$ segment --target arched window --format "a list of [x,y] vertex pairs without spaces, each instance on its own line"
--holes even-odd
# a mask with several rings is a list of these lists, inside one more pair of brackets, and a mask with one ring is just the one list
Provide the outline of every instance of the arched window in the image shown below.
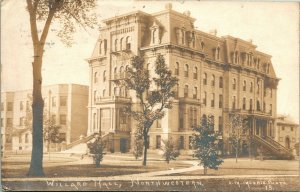
[[131,40],[130,36],[127,36],[126,39],[126,50],[130,50],[131,48]]
[[114,70],[114,78],[117,79],[118,79],[117,67],[115,67]]
[[212,75],[211,86],[215,86],[215,77],[216,76]]
[[260,94],[260,85],[258,81],[257,84],[257,94]]
[[104,71],[103,74],[103,82],[107,81],[106,80],[106,71]]
[[219,88],[223,88],[223,77],[219,77]]
[[233,90],[236,90],[236,79],[234,77],[232,85]]
[[180,63],[176,62],[175,69],[175,75],[179,75],[179,64]]
[[196,99],[197,99],[197,91],[198,93],[197,87],[194,87],[193,92],[193,98]]
[[256,105],[257,111],[260,111],[261,110],[260,106],[260,102],[261,101],[257,100],[257,104]]
[[232,109],[235,109],[236,107],[236,96],[233,96],[232,101]]
[[124,67],[122,65],[120,68],[120,78],[124,78]]
[[188,63],[187,65],[186,63],[184,70],[184,76],[187,77],[188,77],[189,69]]
[[244,96],[243,101],[243,105],[242,106],[243,110],[246,110],[246,98]]
[[152,38],[153,36],[152,41],[153,39],[152,43],[155,44],[156,42],[156,30],[158,29],[153,29],[152,34]]
[[94,91],[94,102],[98,101],[97,100],[97,91]]
[[270,110],[269,112],[272,116],[272,104],[270,104]]
[[98,83],[98,73],[96,71],[94,74],[94,83]]
[[118,51],[118,39],[115,39],[115,51]]
[[221,93],[219,96],[219,108],[222,108],[223,106],[223,95]]
[[249,104],[249,110],[252,111],[253,109],[253,101],[254,100],[250,99]]
[[214,129],[215,119],[213,114],[212,116],[211,114],[210,118],[212,125],[212,132]]
[[254,83],[250,82],[250,91],[252,94],[253,90],[253,84]]
[[187,98],[188,96],[188,85],[185,85],[184,90],[184,97]]
[[244,79],[243,84],[243,91],[246,91],[246,81]]
[[194,76],[193,74],[195,80],[196,79],[198,78],[198,68],[196,66],[194,69]]
[[124,49],[123,44],[123,36],[120,40],[120,50],[123,50]]
[[201,43],[201,49],[203,53],[205,46],[205,45],[203,41]]
[[211,107],[214,107],[215,105],[215,94],[213,92],[211,95]]
[[203,78],[203,85],[207,85],[207,75],[208,74],[204,73]]

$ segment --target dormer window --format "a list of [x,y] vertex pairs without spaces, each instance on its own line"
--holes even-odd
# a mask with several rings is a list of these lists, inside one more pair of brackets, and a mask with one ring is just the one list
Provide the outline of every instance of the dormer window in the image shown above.
[[203,41],[201,41],[201,51],[204,52],[205,45]]

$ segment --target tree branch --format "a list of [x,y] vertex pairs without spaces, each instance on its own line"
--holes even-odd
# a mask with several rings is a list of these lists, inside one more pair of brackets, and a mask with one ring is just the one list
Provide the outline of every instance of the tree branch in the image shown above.
[[45,23],[42,34],[40,40],[40,44],[41,42],[42,48],[43,48],[45,44],[45,41],[47,37],[51,22],[53,18],[55,13],[55,9],[50,9],[49,14]]
[[75,15],[68,10],[69,9],[63,8],[66,12],[70,14],[77,22],[86,32],[88,32],[85,27],[80,21],[76,16],[75,18]]
[[32,1],[31,0],[27,0],[27,5],[30,18],[30,22],[31,34],[33,45],[34,50],[34,54],[38,53],[37,52],[37,48],[36,45],[37,45],[39,41],[37,27],[36,18],[35,14],[36,14],[32,5]]

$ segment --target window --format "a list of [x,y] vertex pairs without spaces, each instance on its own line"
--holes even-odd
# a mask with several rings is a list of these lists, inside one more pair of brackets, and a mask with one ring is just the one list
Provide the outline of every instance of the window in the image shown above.
[[223,88],[223,77],[219,77],[219,88]]
[[208,93],[204,92],[203,101],[203,103],[206,107],[207,101],[207,94]]
[[209,117],[211,118],[210,119],[212,124],[212,130],[214,130],[215,121],[214,123],[215,119],[213,115]]
[[96,71],[94,74],[94,83],[98,83],[98,73]]
[[176,62],[175,75],[179,75],[179,64],[180,63]]
[[156,122],[156,126],[157,128],[161,128],[161,119],[157,119]]
[[242,106],[243,110],[246,110],[246,98],[244,96],[243,101],[243,105]]
[[261,93],[260,92],[260,85],[258,81],[257,86],[257,94]]
[[29,143],[29,134],[27,132],[25,135],[25,143]]
[[184,136],[180,136],[179,139],[179,149],[184,149]]
[[220,60],[220,47],[217,47],[215,53],[215,60]]
[[23,101],[20,101],[20,111],[23,111],[24,107]]
[[130,41],[131,39],[128,35],[126,38],[126,50],[130,50],[131,49],[131,45]]
[[243,84],[243,91],[246,91],[246,81],[244,79]]
[[174,86],[174,98],[177,99],[178,99],[179,93],[179,85],[178,84]]
[[13,103],[12,102],[8,102],[7,105],[7,111],[13,111]]
[[119,88],[115,87],[114,88],[114,96],[118,96],[117,89]]
[[238,64],[239,58],[238,51],[235,51],[234,54],[234,59],[233,59],[235,64]]
[[106,80],[106,71],[104,71],[103,74],[103,82],[107,81]]
[[114,70],[114,78],[117,79],[119,78],[116,76],[118,76],[117,71],[117,67],[115,67]]
[[272,114],[272,104],[270,104],[270,109],[269,113]]
[[6,125],[7,127],[11,127],[13,123],[12,122],[12,118],[7,118],[6,121]]
[[123,46],[123,36],[120,40],[120,50],[122,51],[124,47]]
[[52,107],[56,107],[56,97],[52,97]]
[[234,90],[236,90],[236,79],[234,77],[232,84],[233,91]]
[[204,51],[205,45],[203,41],[201,43],[201,50]]
[[104,43],[104,53],[106,56],[107,50],[107,40],[105,38]]
[[196,66],[194,69],[194,71],[193,78],[196,79],[198,78],[198,70]]
[[232,109],[235,109],[236,107],[236,96],[233,96],[232,103]]
[[204,73],[203,80],[203,85],[207,85],[207,75],[208,74]]
[[211,107],[214,107],[215,103],[215,94],[213,92],[211,95]]
[[198,93],[197,88],[198,87],[194,87],[193,94],[193,99],[197,99],[197,91]]
[[66,115],[60,115],[60,124],[62,125],[66,125]]
[[223,131],[223,121],[222,116],[219,116],[219,122],[218,131],[220,135]]
[[102,39],[99,44],[99,54],[102,54]]
[[289,127],[291,128],[291,132],[295,131],[294,130],[293,127]]
[[187,98],[188,96],[188,85],[185,85],[184,92],[184,97]]
[[286,130],[285,129],[284,125],[283,127],[282,125],[282,131]]
[[[161,147],[161,137],[162,136],[158,135],[156,137],[156,149],[160,149]],[[149,143],[149,140],[148,141]]]
[[256,108],[257,106],[257,111],[260,111],[261,110],[260,106],[260,102],[261,101],[257,100],[257,104]]
[[222,108],[223,106],[223,95],[221,93],[219,96],[219,108]]
[[212,75],[211,86],[215,86],[215,77],[216,76]]
[[253,101],[254,100],[250,99],[249,104],[249,110],[252,111],[253,109]]
[[127,118],[125,113],[121,108],[119,112],[120,116],[120,123],[122,124],[126,124],[127,122]]
[[263,102],[263,110],[265,113],[266,109],[266,104],[267,103]]
[[154,44],[156,40],[156,30],[158,29],[153,29],[152,34],[152,38],[153,36],[152,41],[153,39],[152,43]]
[[67,97],[65,96],[60,96],[60,106],[67,106]]
[[184,77],[188,77],[189,69],[189,67],[186,63],[184,70]]
[[250,91],[252,94],[253,90],[253,83],[251,81],[250,86]]
[[102,96],[105,97],[106,92],[105,88],[102,93]]
[[1,111],[4,111],[4,104],[5,103],[1,102]]

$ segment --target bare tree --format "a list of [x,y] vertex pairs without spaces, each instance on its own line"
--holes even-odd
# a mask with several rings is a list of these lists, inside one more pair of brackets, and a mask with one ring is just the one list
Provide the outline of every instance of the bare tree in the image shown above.
[[[72,40],[72,34],[75,32],[76,24],[84,28],[88,27],[92,28],[97,24],[96,15],[90,11],[96,6],[95,0],[26,0],[27,4],[27,9],[29,14],[31,34],[33,49],[33,60],[32,64],[33,74],[33,100],[32,104],[33,128],[32,150],[31,161],[28,176],[42,176],[44,175],[42,163],[43,161],[43,114],[44,102],[42,96],[42,74],[41,72],[43,60],[44,48],[50,27],[54,21],[59,23],[60,29],[57,34],[64,43],[71,46]],[[42,26],[42,22],[45,22],[41,30],[38,26]]]
[[[173,106],[171,100],[174,96],[174,91],[172,91],[173,87],[177,84],[178,79],[175,77],[173,77],[171,71],[167,68],[164,57],[162,55],[158,55],[155,64],[155,76],[150,78],[149,72],[147,68],[144,63],[144,59],[142,57],[136,56],[131,59],[131,67],[129,67],[127,71],[129,78],[125,80],[125,84],[129,89],[134,90],[135,94],[138,99],[139,109],[135,110],[129,109],[128,111],[131,116],[138,122],[137,129],[141,129],[141,131],[144,143],[144,152],[143,165],[146,166],[147,158],[147,151],[149,143],[148,139],[148,135],[150,128],[155,121],[161,119],[165,113],[164,109],[169,109]],[[152,84],[156,88],[150,89],[150,88]]]

